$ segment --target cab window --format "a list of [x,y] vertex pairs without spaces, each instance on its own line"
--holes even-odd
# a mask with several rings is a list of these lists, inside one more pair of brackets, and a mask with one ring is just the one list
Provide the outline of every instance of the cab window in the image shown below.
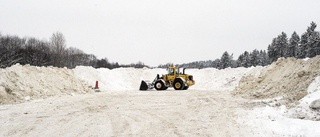
[[174,75],[174,69],[173,68],[169,68],[168,71],[169,76],[170,75]]

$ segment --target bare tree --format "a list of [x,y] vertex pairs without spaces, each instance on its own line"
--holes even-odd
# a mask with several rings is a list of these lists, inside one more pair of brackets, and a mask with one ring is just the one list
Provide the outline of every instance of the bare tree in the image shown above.
[[58,32],[55,32],[50,39],[51,41],[51,46],[53,55],[53,66],[59,67],[63,67],[67,65],[66,59],[67,55],[66,46],[66,42],[65,38],[62,33]]
[[38,66],[45,66],[52,65],[51,59],[51,55],[49,45],[50,45],[49,43],[45,41],[41,41],[34,38],[28,38],[26,43],[24,47],[21,50],[22,55],[23,53],[23,59],[21,63],[24,64],[28,64]]
[[1,36],[0,39],[0,67],[4,68],[12,65],[19,62],[21,59],[22,61],[21,53],[19,52],[21,48],[25,43],[25,39],[20,39],[19,37],[15,36]]

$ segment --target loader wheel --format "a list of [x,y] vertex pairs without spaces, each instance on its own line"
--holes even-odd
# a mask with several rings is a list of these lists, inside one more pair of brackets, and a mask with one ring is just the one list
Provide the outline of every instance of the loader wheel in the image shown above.
[[165,87],[163,82],[161,81],[156,81],[154,86],[156,90],[164,90]]
[[184,89],[184,84],[182,80],[178,79],[179,80],[175,80],[173,84],[174,89],[176,90],[180,90]]

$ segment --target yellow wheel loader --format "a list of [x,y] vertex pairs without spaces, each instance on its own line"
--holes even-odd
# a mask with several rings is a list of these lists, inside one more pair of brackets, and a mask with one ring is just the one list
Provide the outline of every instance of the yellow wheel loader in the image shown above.
[[162,75],[161,78],[159,74],[158,73],[155,79],[152,82],[141,80],[140,90],[147,90],[155,88],[157,90],[165,90],[169,87],[173,87],[176,90],[186,90],[191,86],[195,84],[195,81],[193,80],[193,76],[188,74],[185,74],[185,67],[181,73],[180,70],[178,67],[174,66],[171,66],[167,68],[168,74]]

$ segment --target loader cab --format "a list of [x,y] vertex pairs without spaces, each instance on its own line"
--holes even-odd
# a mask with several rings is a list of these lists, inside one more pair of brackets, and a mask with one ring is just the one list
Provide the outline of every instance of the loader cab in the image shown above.
[[170,67],[166,70],[168,71],[168,75],[174,75],[179,74],[179,69],[175,67]]

